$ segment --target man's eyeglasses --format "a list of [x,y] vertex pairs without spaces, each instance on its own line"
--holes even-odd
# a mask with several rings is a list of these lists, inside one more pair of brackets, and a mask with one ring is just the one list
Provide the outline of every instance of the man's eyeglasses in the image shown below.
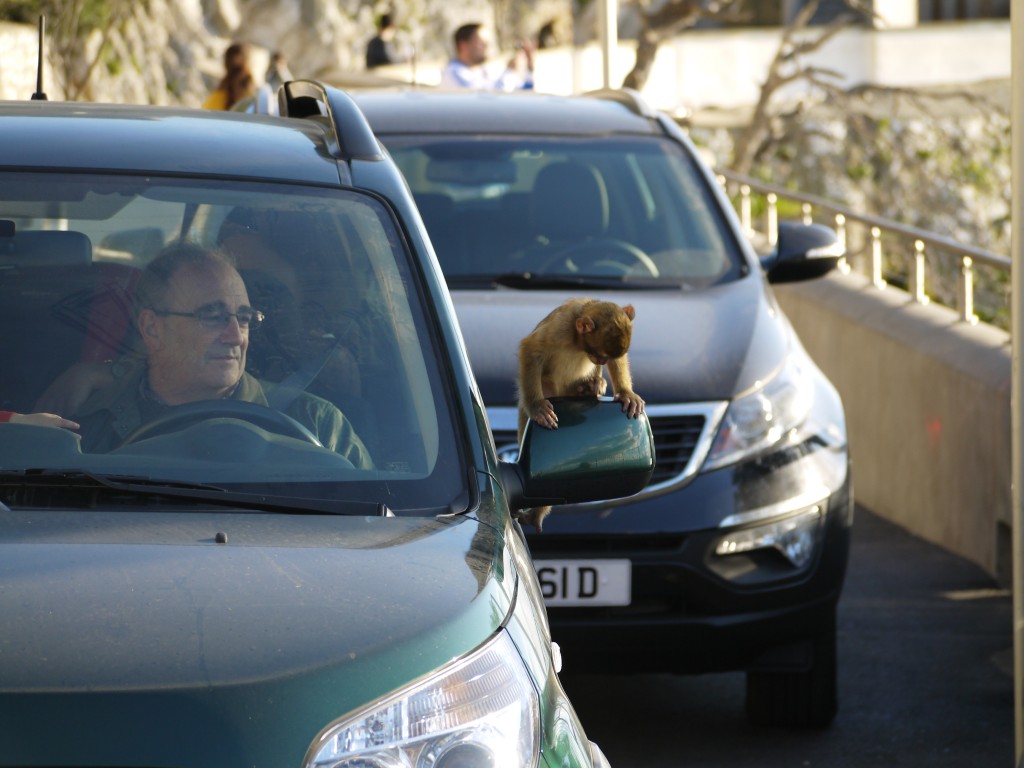
[[153,309],[154,313],[160,316],[168,316],[189,317],[197,320],[202,327],[212,330],[223,330],[230,324],[231,318],[235,318],[241,328],[252,330],[258,329],[266,317],[263,312],[244,306],[234,313],[229,312],[222,308],[212,307],[201,308],[192,312],[182,312]]

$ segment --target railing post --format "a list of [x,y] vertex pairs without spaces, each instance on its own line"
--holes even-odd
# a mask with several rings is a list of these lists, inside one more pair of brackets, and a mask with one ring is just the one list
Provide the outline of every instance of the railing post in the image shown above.
[[776,193],[770,193],[766,196],[767,204],[766,212],[767,220],[767,233],[769,244],[774,247],[777,243],[778,237],[778,220],[777,197]]
[[925,243],[921,240],[915,240],[914,247],[915,251],[914,255],[912,281],[913,281],[913,292],[914,300],[921,304],[929,304],[929,298],[925,291],[925,270],[926,266],[925,255]]
[[848,275],[851,271],[851,267],[845,255],[847,248],[846,225],[846,217],[842,214],[835,214],[835,223],[837,239],[843,251],[844,256],[839,259],[837,267],[840,272]]
[[881,229],[874,225],[871,229],[871,251],[872,255],[871,266],[871,279],[875,287],[881,289],[886,287],[886,283],[882,276],[882,258],[881,235]]
[[962,256],[961,278],[959,282],[959,292],[958,301],[961,319],[968,323],[973,325],[978,323],[978,316],[974,313],[973,276],[973,260],[967,256]]

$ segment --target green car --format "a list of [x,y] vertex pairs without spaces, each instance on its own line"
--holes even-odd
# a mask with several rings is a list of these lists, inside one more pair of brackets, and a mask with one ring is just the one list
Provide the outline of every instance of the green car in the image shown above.
[[645,487],[654,469],[654,446],[646,416],[631,420],[608,398],[558,400],[559,430],[528,429],[517,463],[500,462],[447,289],[408,187],[353,102],[343,92],[299,80],[281,89],[280,116],[76,103],[0,102],[0,450],[0,766],[445,768],[607,765],[600,749],[586,736],[558,680],[559,652],[552,644],[539,584],[514,510],[629,495]]

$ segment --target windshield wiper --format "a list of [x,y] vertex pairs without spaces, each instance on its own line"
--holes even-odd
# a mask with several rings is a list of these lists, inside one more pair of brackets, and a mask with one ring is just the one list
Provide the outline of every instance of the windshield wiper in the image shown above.
[[331,507],[337,502],[300,497],[274,496],[229,491],[214,485],[139,476],[101,475],[78,469],[28,469],[16,471],[0,471],[0,487],[18,486],[38,488],[95,490],[104,489],[146,497],[181,499],[220,506],[290,514],[334,514],[362,516],[394,516],[384,503],[356,501],[343,501],[343,511]]
[[564,274],[540,274],[529,272],[510,272],[495,274],[454,275],[447,278],[449,288],[468,288],[486,286],[496,287],[500,286],[518,289],[537,289],[571,287],[614,288],[623,289],[651,289],[676,290],[680,288],[682,281],[645,276]]

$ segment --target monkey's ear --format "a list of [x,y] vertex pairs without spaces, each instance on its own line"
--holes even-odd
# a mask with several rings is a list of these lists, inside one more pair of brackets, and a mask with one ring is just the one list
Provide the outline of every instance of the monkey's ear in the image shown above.
[[631,321],[635,318],[635,310],[632,304],[623,307],[623,310],[627,316]]
[[576,327],[577,333],[582,334],[593,332],[596,326],[593,320],[588,316],[580,316],[576,321]]

